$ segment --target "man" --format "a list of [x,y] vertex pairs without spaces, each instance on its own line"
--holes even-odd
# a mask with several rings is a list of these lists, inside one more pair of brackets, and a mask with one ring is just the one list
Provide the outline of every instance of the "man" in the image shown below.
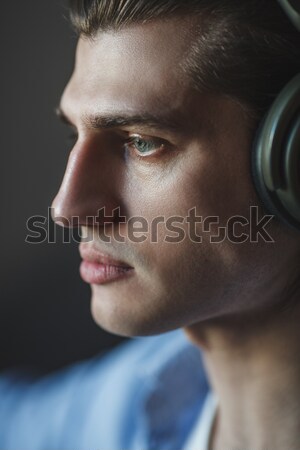
[[256,191],[251,172],[251,149],[259,122],[285,84],[300,71],[300,38],[278,4],[272,0],[239,2],[220,0],[176,1],[76,1],[72,2],[72,20],[80,34],[74,72],[62,96],[59,114],[75,130],[76,138],[61,187],[53,203],[55,221],[66,226],[80,226],[83,238],[80,248],[82,258],[81,275],[92,287],[92,314],[97,323],[110,332],[131,337],[159,335],[133,341],[101,361],[97,359],[35,382],[3,376],[1,391],[3,399],[0,446],[4,449],[115,450],[156,449],[225,450],[300,449],[299,272],[300,233],[266,214]]

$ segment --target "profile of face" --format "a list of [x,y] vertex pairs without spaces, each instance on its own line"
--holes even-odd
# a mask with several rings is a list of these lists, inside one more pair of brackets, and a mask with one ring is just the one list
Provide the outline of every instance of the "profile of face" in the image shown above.
[[[60,110],[79,135],[71,152],[62,185],[53,203],[55,217],[63,217],[69,220],[76,215],[86,242],[79,247],[85,262],[81,273],[92,286],[92,315],[100,326],[114,333],[128,336],[154,334],[181,327],[186,327],[225,317],[242,316],[272,307],[282,300],[282,293],[294,271],[299,250],[294,244],[294,234],[282,226],[270,224],[269,233],[274,242],[266,242],[261,238],[256,242],[245,241],[238,243],[226,238],[215,243],[212,238],[218,233],[218,224],[203,220],[216,215],[220,226],[225,226],[230,218],[239,215],[250,221],[250,206],[259,205],[251,176],[250,155],[253,132],[244,108],[236,101],[225,96],[196,92],[187,73],[180,67],[191,43],[187,18],[174,18],[166,20],[157,20],[144,25],[134,24],[119,30],[101,32],[93,39],[79,38],[75,69],[62,97]],[[203,221],[196,223],[195,230],[200,239],[192,239],[187,220],[179,224],[185,235],[174,242],[168,242],[166,222],[157,220],[155,237],[149,232],[146,239],[129,239],[130,217],[141,217],[150,225],[156,218],[187,217],[193,208]],[[112,276],[102,280],[90,266],[100,261],[109,266],[110,259],[123,262],[123,268],[110,266]],[[95,224],[90,221],[103,207],[106,214]],[[235,235],[241,235],[246,229],[242,223],[234,228]],[[116,209],[126,220],[110,219]],[[124,240],[116,239],[116,228]]]

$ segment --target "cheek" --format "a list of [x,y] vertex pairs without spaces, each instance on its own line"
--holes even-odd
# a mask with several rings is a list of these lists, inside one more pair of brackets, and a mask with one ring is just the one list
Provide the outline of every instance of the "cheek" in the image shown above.
[[249,152],[235,152],[231,150],[226,153],[226,146],[223,152],[212,152],[204,158],[197,164],[190,168],[188,175],[185,178],[185,185],[189,188],[183,191],[186,197],[183,201],[193,203],[204,217],[211,216],[217,216],[222,224],[234,215],[249,215],[249,208],[251,204],[256,204],[257,201],[251,177],[250,168],[250,159]]
[[[178,225],[185,232],[185,239],[172,243],[165,242],[166,235],[171,235],[166,229],[166,219],[176,215],[186,220],[190,209],[196,208],[197,215],[203,218],[216,215],[222,227],[232,215],[242,215],[248,218],[250,205],[256,203],[249,168],[249,154],[239,152],[240,157],[230,158],[223,146],[223,152],[211,151],[202,152],[197,149],[191,149],[188,156],[173,166],[171,170],[152,169],[143,177],[131,177],[132,192],[136,194],[129,197],[132,211],[136,211],[147,220],[152,233],[145,243],[139,245],[136,251],[146,256],[149,263],[147,275],[154,277],[157,289],[166,295],[170,292],[176,292],[176,296],[184,295],[188,292],[190,296],[197,295],[219,294],[225,285],[240,276],[242,268],[245,274],[257,256],[257,248],[250,248],[247,244],[238,246],[228,241],[218,244],[211,244],[210,237],[216,234],[216,227],[211,227],[211,232],[203,232],[201,222],[195,230],[202,238],[202,243],[191,242],[187,223]],[[164,216],[164,224],[159,224],[156,229],[157,243],[150,241],[153,235],[152,220],[160,216]],[[231,147],[228,153],[238,154],[238,150]]]
[[[216,234],[217,227],[212,226],[204,233],[202,229],[203,220],[214,215],[222,227],[232,215],[240,215],[249,216],[249,206],[253,203],[255,196],[249,173],[249,161],[244,151],[243,157],[230,159],[228,164],[228,156],[219,157],[219,152],[209,149],[203,152],[196,145],[188,149],[185,157],[179,158],[171,166],[153,165],[129,173],[124,193],[127,203],[127,209],[129,217],[141,217],[147,221],[148,230],[146,242],[138,246],[141,253],[147,252],[150,261],[159,266],[164,260],[166,267],[171,267],[174,260],[184,261],[194,259],[193,266],[198,256],[201,265],[204,256],[213,255],[214,263],[228,264],[235,255],[231,256],[231,252],[235,253],[235,248],[225,243],[221,245],[210,245],[210,236]],[[180,218],[181,223],[175,225],[184,231],[185,239],[180,238],[172,244],[165,242],[166,236],[175,236],[166,229],[167,220],[175,216]],[[190,241],[190,229],[187,223],[187,219],[193,209],[202,222],[196,225],[196,233],[201,236],[203,241],[201,245]],[[188,262],[185,267],[190,267]]]
[[257,204],[258,202],[252,181],[250,170],[250,154],[249,143],[244,139],[237,137],[234,141],[228,137],[221,142],[207,143],[201,145],[197,142],[191,144],[178,155],[166,163],[159,160],[152,164],[134,163],[128,171],[123,193],[127,203],[127,211],[131,216],[140,215],[150,220],[158,216],[169,216],[180,215],[186,218],[188,211],[192,208],[197,208],[197,214],[203,216],[218,216],[221,222],[227,221],[232,215],[248,215],[250,204]]

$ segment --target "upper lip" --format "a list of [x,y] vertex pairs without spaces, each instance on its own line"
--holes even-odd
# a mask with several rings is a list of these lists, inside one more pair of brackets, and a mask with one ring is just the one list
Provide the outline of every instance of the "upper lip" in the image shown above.
[[82,245],[79,246],[79,251],[82,258],[84,260],[89,262],[102,264],[116,266],[121,267],[132,268],[131,266],[123,261],[113,258],[108,254],[96,249],[92,247],[89,247]]

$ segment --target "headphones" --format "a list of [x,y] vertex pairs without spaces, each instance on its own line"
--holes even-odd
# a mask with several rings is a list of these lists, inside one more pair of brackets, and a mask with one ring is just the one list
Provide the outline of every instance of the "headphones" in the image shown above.
[[[291,227],[300,231],[300,72],[284,87],[275,100],[258,130],[252,154],[252,167],[255,187],[267,210],[283,222]],[[300,30],[300,0],[278,0],[293,24]]]

